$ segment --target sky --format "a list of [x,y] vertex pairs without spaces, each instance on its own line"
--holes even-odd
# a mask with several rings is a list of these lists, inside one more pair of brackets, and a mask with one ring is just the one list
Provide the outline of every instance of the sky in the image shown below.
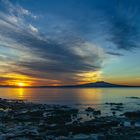
[[119,84],[140,85],[140,23],[140,0],[0,0],[0,85],[24,85],[28,86],[51,85],[63,85],[80,84],[101,81],[105,81]]

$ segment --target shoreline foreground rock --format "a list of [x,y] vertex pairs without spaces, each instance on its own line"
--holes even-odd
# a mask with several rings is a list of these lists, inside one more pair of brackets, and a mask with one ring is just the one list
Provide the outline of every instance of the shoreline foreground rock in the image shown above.
[[[133,140],[140,139],[140,124],[140,111],[125,112],[122,116],[111,115],[107,116],[102,116],[100,110],[96,110],[93,108],[89,107],[85,109],[85,113],[92,113],[93,115],[90,120],[84,120],[80,115],[80,111],[79,109],[67,106],[39,104],[27,102],[22,100],[18,100],[2,99],[0,97],[0,140]],[[110,105],[121,106],[124,104],[106,103]]]

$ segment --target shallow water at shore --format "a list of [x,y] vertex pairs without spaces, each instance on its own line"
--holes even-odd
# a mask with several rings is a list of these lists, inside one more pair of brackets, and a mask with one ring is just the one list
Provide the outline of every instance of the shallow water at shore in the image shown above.
[[[118,138],[121,140],[127,139],[134,140],[140,137],[140,88],[53,88],[0,88],[0,97],[5,99],[0,99],[1,111],[0,110],[1,119],[0,124],[2,128],[2,131],[0,131],[0,139],[22,140],[22,138],[30,139],[53,140],[99,140],[103,139],[108,140],[118,140]],[[6,99],[17,99],[22,101],[10,100],[3,100]],[[5,107],[9,109],[4,110],[1,108]],[[38,103],[42,104],[33,104],[29,102]],[[23,103],[22,100],[28,101]]]
[[[102,110],[98,110],[89,106],[86,107],[83,111],[83,113],[87,114],[86,120],[83,115],[81,117],[81,110],[73,107],[61,105],[57,105],[37,104],[29,102],[25,102],[22,100],[10,100],[0,98],[0,124],[1,128],[0,133],[0,139],[5,140],[46,140],[119,140],[135,140],[140,138],[140,110],[135,111],[131,109],[131,111],[124,111],[124,113],[121,110],[125,108],[128,104],[108,102],[107,101],[104,105],[109,108],[113,108],[116,110],[105,116],[104,114],[102,117]],[[130,99],[139,100],[140,98],[132,96],[134,97],[129,97]],[[121,115],[117,115],[117,110],[123,113]]]

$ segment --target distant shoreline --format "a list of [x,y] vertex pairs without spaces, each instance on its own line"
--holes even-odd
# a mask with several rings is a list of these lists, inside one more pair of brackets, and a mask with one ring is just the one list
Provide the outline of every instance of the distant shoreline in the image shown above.
[[140,88],[140,86],[123,86],[117,87],[119,86],[113,87],[82,87],[78,86],[80,87],[76,86],[26,86],[22,87],[16,86],[0,86],[0,88]]
[[2,86],[2,84],[0,87],[6,87],[10,88],[8,87],[13,88],[139,88],[140,86],[122,85],[114,84],[102,81],[98,81],[98,82],[83,84],[77,85],[70,85],[56,86],[14,86],[10,85],[12,86],[8,85],[3,86],[5,85]]

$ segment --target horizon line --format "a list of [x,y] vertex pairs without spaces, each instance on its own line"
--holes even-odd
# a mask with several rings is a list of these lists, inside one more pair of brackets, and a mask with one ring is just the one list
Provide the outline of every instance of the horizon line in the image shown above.
[[[32,86],[24,86],[10,85],[0,85],[0,88],[5,88],[3,87],[7,88],[5,87],[10,88],[8,87],[13,88],[65,88],[69,87],[71,88],[74,87],[72,88],[80,87],[85,88],[83,87],[88,87],[93,88],[91,87],[96,88],[109,88],[113,87],[111,88],[115,87],[119,87],[117,88],[122,87],[140,87],[140,85],[131,85],[117,84],[107,82],[103,81],[96,81],[98,82],[88,83],[82,84],[68,85],[53,85],[55,86],[51,85],[46,85]],[[108,85],[89,85],[92,84],[98,84],[101,83],[110,84]]]

